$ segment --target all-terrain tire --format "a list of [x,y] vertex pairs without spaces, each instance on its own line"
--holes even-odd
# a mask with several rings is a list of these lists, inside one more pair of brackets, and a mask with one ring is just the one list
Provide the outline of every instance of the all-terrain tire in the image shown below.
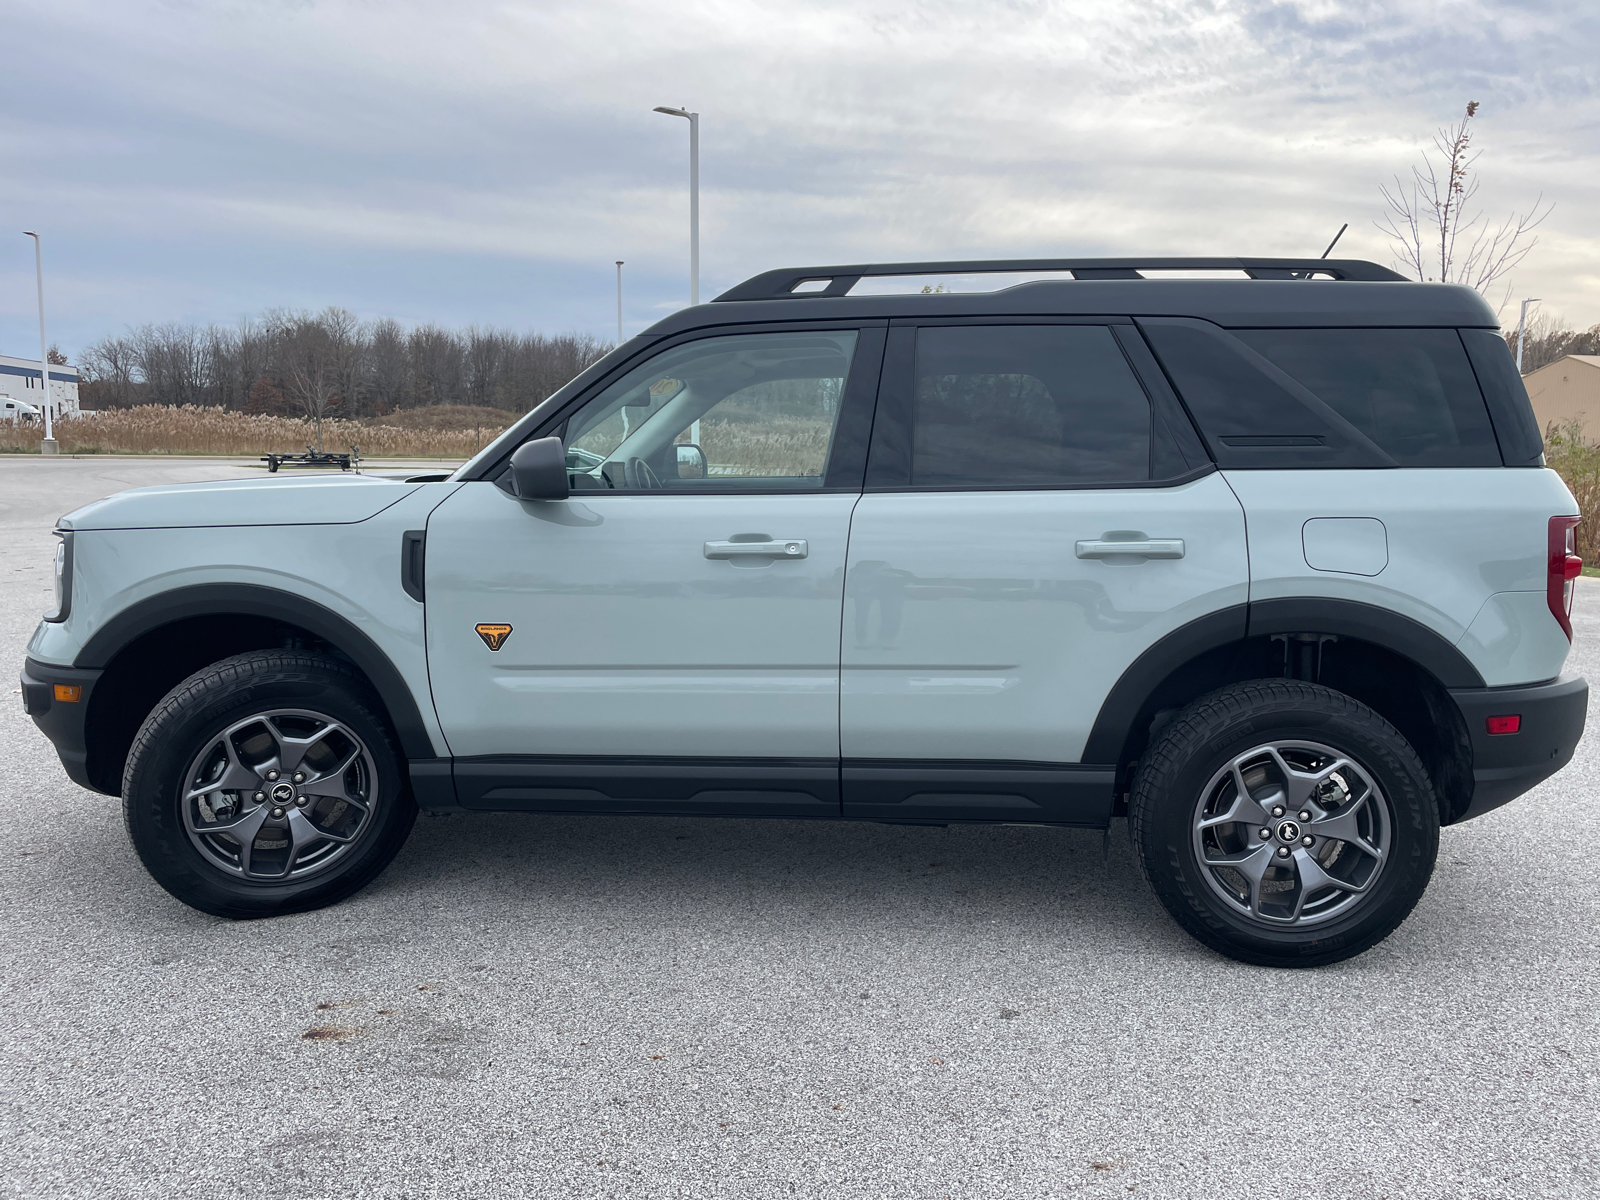
[[[1432,873],[1439,841],[1438,808],[1428,773],[1407,740],[1378,713],[1348,696],[1316,684],[1284,679],[1265,679],[1231,685],[1193,701],[1157,735],[1138,768],[1129,800],[1130,831],[1147,881],[1174,919],[1197,939],[1227,957],[1258,965],[1309,967],[1332,963],[1360,954],[1396,930],[1420,899]],[[1229,784],[1212,785],[1234,760],[1257,747],[1301,743],[1328,747],[1357,765],[1345,775],[1365,774],[1387,800],[1386,852],[1362,894],[1315,893],[1343,903],[1322,920],[1302,925],[1248,911],[1249,882],[1245,880],[1245,904],[1226,898],[1227,881],[1241,878],[1203,866],[1197,841],[1209,836],[1199,827],[1207,814],[1206,797],[1216,785],[1225,797]],[[1241,846],[1236,855],[1278,854],[1286,863],[1301,850],[1299,835],[1318,832],[1315,824],[1295,829],[1280,849],[1276,836],[1299,816],[1297,799],[1280,821],[1268,814],[1260,829],[1223,826],[1232,836],[1260,837],[1263,845]],[[1203,850],[1215,860],[1226,851]],[[1276,872],[1291,876],[1292,866]]]
[[[203,668],[172,689],[144,720],[127,758],[122,788],[125,825],[138,855],[155,880],[176,898],[201,911],[238,920],[314,910],[341,901],[373,880],[392,860],[407,838],[417,813],[402,760],[382,706],[362,675],[338,659],[304,651],[270,650],[235,655]],[[297,878],[292,872],[299,849],[286,832],[278,845],[290,845],[284,879],[266,880],[228,871],[214,850],[231,844],[227,837],[198,838],[184,816],[191,764],[228,731],[260,713],[312,713],[334,727],[340,743],[365,751],[356,770],[372,804],[348,836],[349,844],[324,846],[332,861]],[[300,815],[316,817],[318,798],[306,797],[313,807]],[[304,729],[315,730],[317,722],[305,717]]]

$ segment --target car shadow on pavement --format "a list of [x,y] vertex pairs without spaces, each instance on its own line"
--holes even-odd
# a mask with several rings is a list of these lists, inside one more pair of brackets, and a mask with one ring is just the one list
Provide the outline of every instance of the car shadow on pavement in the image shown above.
[[931,917],[953,927],[990,930],[1002,922],[1009,937],[1038,938],[1058,948],[1065,941],[1191,947],[1147,889],[1120,819],[1107,835],[1095,830],[983,825],[920,826],[848,821],[510,814],[423,815],[399,858],[370,889],[375,903],[380,895],[463,915],[487,906],[531,920],[625,918],[633,928],[656,919],[674,926],[741,920],[768,927],[803,922],[814,929],[868,927],[874,936],[927,929]]

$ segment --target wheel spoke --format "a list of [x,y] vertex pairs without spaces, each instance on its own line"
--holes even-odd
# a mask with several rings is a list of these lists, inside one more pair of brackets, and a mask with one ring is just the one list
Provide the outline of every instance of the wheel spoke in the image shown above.
[[235,829],[227,831],[237,841],[239,848],[239,866],[243,874],[250,876],[254,841],[268,814],[267,806],[263,805],[253,810],[246,821],[242,822]]
[[345,774],[360,755],[360,749],[353,749],[343,762],[336,767],[298,786],[301,794],[342,799],[365,810],[366,804],[361,798],[350,793],[344,782]]
[[1247,881],[1249,888],[1249,907],[1253,913],[1260,915],[1261,882],[1273,859],[1273,846],[1264,843],[1241,851],[1219,855],[1208,855],[1203,860],[1206,866],[1213,869],[1224,867],[1232,869]]
[[334,732],[346,733],[340,725],[329,723],[309,738],[296,738],[285,735],[272,723],[271,727],[279,745],[278,766],[283,773],[290,773],[299,768],[306,754],[320,742]]
[[1268,821],[1267,813],[1260,803],[1253,798],[1246,786],[1241,773],[1235,763],[1232,770],[1236,793],[1235,798],[1225,813],[1200,821],[1197,827],[1203,830],[1230,823],[1244,823],[1260,826]]
[[186,796],[186,801],[217,791],[253,792],[259,789],[262,781],[255,772],[241,763],[229,736],[225,735],[215,744],[221,746],[226,757],[227,764],[221,777],[214,782],[193,786]]
[[1299,918],[1307,898],[1315,892],[1331,887],[1350,893],[1360,893],[1366,890],[1366,883],[1359,885],[1348,883],[1327,874],[1313,855],[1305,849],[1297,849],[1292,857],[1299,878],[1300,888],[1293,915],[1295,919]]
[[1331,816],[1326,816],[1308,823],[1305,828],[1310,834],[1343,842],[1375,859],[1381,860],[1384,856],[1383,850],[1369,842],[1360,830],[1359,821],[1360,812],[1365,806],[1365,802],[1358,802]]
[[299,810],[294,810],[289,815],[289,823],[294,839],[294,848],[297,852],[303,846],[320,839],[341,843],[349,843],[361,832],[361,825],[347,835],[338,834],[325,829],[318,825],[305,813]]
[[1352,764],[1347,758],[1338,757],[1329,765],[1317,771],[1304,771],[1294,767],[1286,760],[1276,746],[1268,748],[1268,752],[1284,777],[1286,794],[1292,781],[1295,785],[1293,791],[1301,797],[1292,801],[1290,806],[1298,808],[1310,801],[1320,785],[1338,770],[1351,768]]

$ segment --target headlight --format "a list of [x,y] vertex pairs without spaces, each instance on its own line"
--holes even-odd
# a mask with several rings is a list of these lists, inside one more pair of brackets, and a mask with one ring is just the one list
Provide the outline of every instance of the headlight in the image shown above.
[[54,610],[43,619],[50,622],[61,622],[66,620],[70,612],[72,585],[72,532],[57,530],[56,535],[60,538],[54,558]]

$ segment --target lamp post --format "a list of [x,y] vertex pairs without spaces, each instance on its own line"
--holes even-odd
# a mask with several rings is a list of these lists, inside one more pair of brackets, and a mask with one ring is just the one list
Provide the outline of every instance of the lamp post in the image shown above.
[[690,293],[692,306],[699,304],[699,205],[698,126],[699,114],[685,109],[657,106],[653,111],[683,118],[689,121],[690,131]]
[[625,260],[616,260],[617,275],[616,280],[617,328],[617,343],[620,347],[623,340],[622,275],[622,268]]
[[45,317],[42,266],[42,240],[39,234],[33,231],[24,231],[25,235],[34,239],[36,252],[36,271],[39,319],[41,377],[44,419],[44,437],[41,443],[41,455],[54,455],[58,453],[58,444],[53,435],[53,418],[49,387],[48,355],[45,326]]
[[1529,304],[1541,302],[1539,297],[1521,300],[1517,339],[1517,367],[1520,377],[1522,373],[1523,359],[1523,351],[1525,339],[1526,315]]

